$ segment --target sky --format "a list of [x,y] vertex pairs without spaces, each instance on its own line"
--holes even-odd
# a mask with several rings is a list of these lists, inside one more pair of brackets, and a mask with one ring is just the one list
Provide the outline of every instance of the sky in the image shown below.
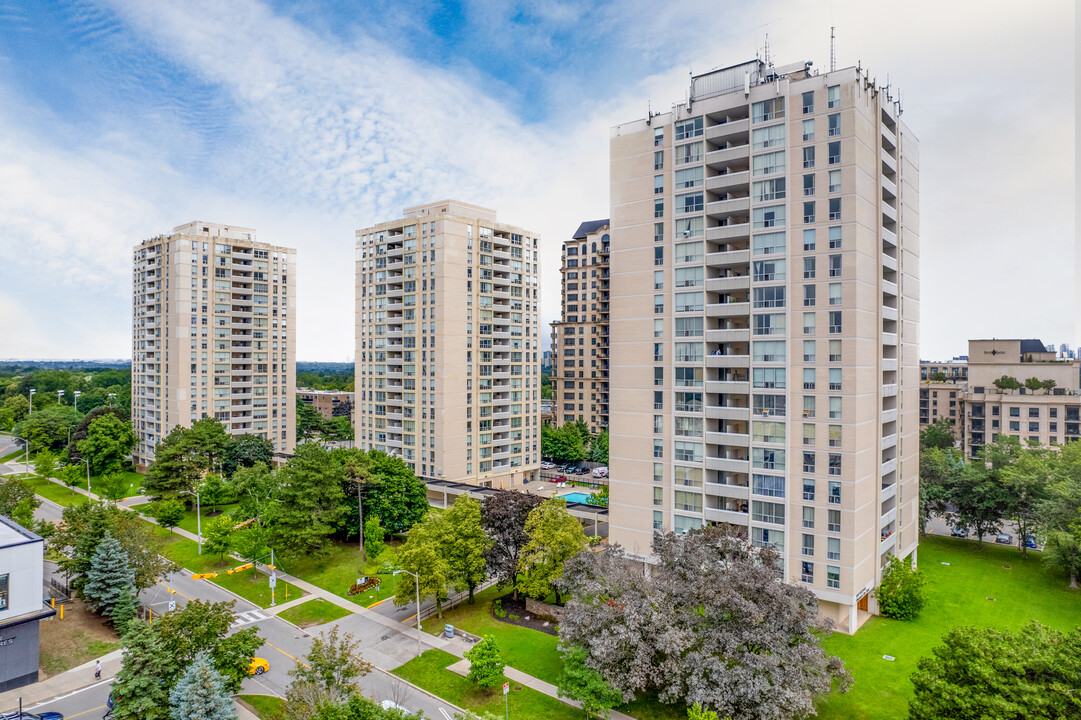
[[1081,345],[1081,298],[1074,284],[1081,258],[1075,225],[1075,12],[1073,0],[879,3],[871,2],[536,0],[532,2],[351,0],[185,0],[0,0],[0,358],[130,358],[131,247],[191,220],[257,228],[259,240],[298,248],[298,360],[352,360],[354,230],[399,216],[404,207],[452,197],[498,210],[499,220],[534,230],[542,237],[542,321],[558,319],[560,247],[582,221],[607,217],[609,128],[684,100],[690,75],[752,59],[767,45],[777,65],[806,60],[828,68],[830,26],[835,26],[837,67],[860,64],[902,96],[905,122],[920,141],[921,267],[921,358],[940,360],[965,353],[969,337],[1030,337]]

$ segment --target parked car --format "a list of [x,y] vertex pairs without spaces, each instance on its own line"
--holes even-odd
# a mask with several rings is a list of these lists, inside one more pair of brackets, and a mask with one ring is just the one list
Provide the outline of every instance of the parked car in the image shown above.
[[1012,544],[1014,538],[1010,535],[1005,533],[1001,533],[996,535],[995,539],[995,543],[1002,544]]
[[558,475],[558,476],[551,478],[551,482],[556,483],[567,482],[567,477],[563,474]]
[[583,466],[576,468],[575,473],[577,475],[584,475],[589,474],[589,470],[586,466]]
[[963,527],[953,527],[950,532],[951,537],[969,538],[969,532],[967,528]]
[[64,716],[59,713],[50,711],[39,714],[31,713],[27,711],[16,711],[6,714],[0,716],[0,720],[64,720]]
[[603,478],[608,476],[608,468],[603,466],[592,469],[591,473],[593,477],[599,478]]
[[380,704],[381,708],[385,710],[397,710],[402,711],[405,713],[411,712],[406,708],[400,705],[389,699],[384,699]]
[[249,674],[254,675],[260,675],[268,671],[269,671],[269,663],[265,658],[253,657],[249,669]]
[[1024,547],[1031,549],[1037,549],[1036,540],[1034,536],[1026,536],[1023,540]]

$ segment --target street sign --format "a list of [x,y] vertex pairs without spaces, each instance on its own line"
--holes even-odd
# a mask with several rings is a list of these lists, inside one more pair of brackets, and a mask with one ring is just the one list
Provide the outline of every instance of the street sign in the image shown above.
[[509,682],[503,684],[503,694],[506,695],[510,692],[509,691],[510,687]]
[[243,565],[242,565],[229,570],[226,572],[230,575],[253,567],[253,563],[248,563]]
[[176,610],[176,601],[174,600],[170,600],[168,604],[168,611],[171,612]]
[[277,582],[276,574],[272,573],[269,578],[269,586],[272,588],[276,587],[276,580]]

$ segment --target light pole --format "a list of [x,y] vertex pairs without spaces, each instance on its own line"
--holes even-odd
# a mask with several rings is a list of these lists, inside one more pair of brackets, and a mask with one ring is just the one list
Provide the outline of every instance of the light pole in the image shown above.
[[108,393],[108,398],[111,406],[115,403],[116,393]]
[[76,411],[77,409],[77,404],[79,396],[82,394],[82,391],[76,390],[74,392],[73,390],[74,400],[74,407]]
[[201,555],[202,540],[201,533],[201,505],[199,492],[184,490],[178,494],[187,494],[195,496],[197,504],[197,526],[198,548],[198,554]]
[[[89,460],[86,458],[82,458],[82,460],[86,466],[87,470],[87,474],[88,496],[92,494],[91,487]],[[92,497],[89,497],[90,501],[92,502]]]
[[421,624],[420,611],[419,588],[419,575],[403,569],[400,569],[393,572],[395,576],[403,572],[415,578],[417,612],[416,617],[417,637],[418,657],[422,654],[421,645]]
[[65,391],[63,390],[57,390],[58,402],[58,404],[61,404],[61,398],[65,395]]
[[[26,429],[26,436],[24,440],[25,457],[24,464],[27,467],[23,469],[28,470],[29,464],[28,455],[30,442],[29,437],[30,428],[28,423]],[[28,415],[32,415],[32,400],[33,396],[37,391],[33,387],[29,391],[29,411]]]

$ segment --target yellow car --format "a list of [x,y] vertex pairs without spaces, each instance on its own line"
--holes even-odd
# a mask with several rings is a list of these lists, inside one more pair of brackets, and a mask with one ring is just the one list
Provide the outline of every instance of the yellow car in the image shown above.
[[249,669],[249,674],[254,675],[260,675],[268,671],[269,671],[269,663],[265,658],[253,657]]

